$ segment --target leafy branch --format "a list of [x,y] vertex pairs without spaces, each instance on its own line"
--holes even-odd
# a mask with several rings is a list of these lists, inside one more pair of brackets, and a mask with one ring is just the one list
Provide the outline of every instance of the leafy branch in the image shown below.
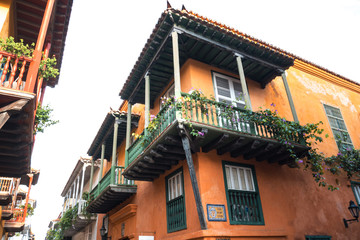
[[35,118],[35,125],[34,134],[38,133],[39,132],[43,133],[46,127],[48,127],[58,123],[60,121],[56,120],[52,120],[51,118],[51,114],[53,111],[53,110],[49,105],[43,106],[42,107],[39,103],[36,113]]

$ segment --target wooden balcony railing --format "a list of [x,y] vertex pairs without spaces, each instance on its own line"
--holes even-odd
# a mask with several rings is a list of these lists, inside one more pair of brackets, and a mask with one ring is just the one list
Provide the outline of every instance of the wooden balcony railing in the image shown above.
[[[111,168],[100,181],[96,187],[90,192],[90,197],[91,199],[95,199],[98,196],[110,185],[111,181]],[[132,180],[126,179],[123,175],[124,167],[120,166],[115,166],[115,174],[114,185],[117,186],[123,186],[125,185],[134,186],[134,181]]]
[[25,57],[18,57],[17,55],[1,51],[0,50],[0,87],[10,89],[22,90],[26,89],[26,77],[30,63],[33,61],[31,58]]
[[[250,121],[245,116],[245,110],[235,107],[231,107],[231,113],[228,112],[229,107],[227,104],[210,100],[206,100],[206,102],[200,102],[192,98],[191,94],[182,93],[184,100],[182,104],[182,108],[177,110],[181,111],[182,118],[195,124],[200,124],[201,126],[206,128],[206,126],[229,130],[236,132],[243,133],[264,138],[277,139],[280,137],[280,129],[275,126],[271,126],[267,123]],[[156,116],[159,120],[159,124],[155,130],[150,132],[148,129],[145,129],[138,139],[128,148],[128,162],[129,164],[139,156],[149,145],[153,141],[176,119],[176,110],[174,107],[168,106],[160,111]],[[294,133],[290,133],[285,136],[281,135],[282,139],[299,144],[305,144],[304,140],[301,134]]]
[[15,208],[13,211],[13,217],[9,220],[6,221],[9,222],[13,222],[20,223],[24,223],[25,219],[24,209],[20,208]]
[[12,178],[0,177],[0,194],[9,194],[9,195],[13,194],[15,190],[14,179]]

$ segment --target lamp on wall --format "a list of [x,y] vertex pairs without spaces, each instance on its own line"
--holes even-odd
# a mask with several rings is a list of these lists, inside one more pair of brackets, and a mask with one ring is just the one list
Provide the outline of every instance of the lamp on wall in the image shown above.
[[344,224],[347,229],[348,227],[348,222],[350,222],[357,221],[358,223],[359,213],[359,206],[355,205],[356,204],[352,201],[349,202],[349,206],[348,208],[350,212],[353,217],[353,219],[348,219],[350,220],[343,219]]
[[108,219],[106,215],[103,219],[103,223],[101,228],[100,231],[101,239],[104,240],[110,239],[112,238],[107,236],[108,232],[107,228],[105,228],[105,223],[107,220]]

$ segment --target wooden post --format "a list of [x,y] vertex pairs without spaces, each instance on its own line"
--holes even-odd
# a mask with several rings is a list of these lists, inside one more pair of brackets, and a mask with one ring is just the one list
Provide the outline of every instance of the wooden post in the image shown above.
[[128,148],[130,147],[131,129],[131,110],[132,106],[130,102],[128,102],[127,122],[126,131],[126,143],[125,150],[126,148],[125,155],[125,167],[126,169],[129,164],[128,153]]
[[285,72],[285,70],[282,74],[282,78],[285,88],[288,99],[292,113],[294,121],[297,122],[299,122],[297,114],[295,108],[294,104],[290,90],[287,80]]
[[[36,112],[37,106],[40,104],[38,103],[42,104],[43,95],[42,91],[44,90],[43,86],[43,78],[39,78],[38,81],[36,93],[37,95],[36,101],[36,105],[35,114]],[[44,59],[45,61],[48,57],[51,46],[51,44],[49,43],[47,43],[44,52]],[[44,66],[44,70],[46,67],[47,66]],[[46,81],[44,84],[45,85],[46,85]]]
[[33,174],[28,174],[29,178],[29,182],[28,191],[27,195],[26,200],[24,211],[23,218],[23,223],[24,223],[26,218],[28,206],[28,203],[30,192],[33,179]]
[[204,210],[203,208],[200,194],[196,177],[196,173],[194,167],[193,161],[191,153],[189,140],[186,136],[182,136],[182,140],[183,146],[185,152],[187,163],[189,168],[189,172],[193,190],[194,195],[198,214],[201,229],[207,229],[207,226],[205,218]]
[[49,23],[51,18],[51,14],[54,6],[55,0],[48,0],[47,3],[42,21],[39,33],[34,51],[33,56],[33,60],[30,64],[29,69],[27,76],[26,85],[24,90],[28,92],[33,92],[34,90],[37,78],[37,75],[40,63],[42,56],[42,51],[46,36]]
[[93,181],[94,167],[94,161],[91,157],[91,165],[90,180],[89,192],[88,201],[90,198],[90,193],[92,190]]
[[245,103],[247,111],[248,110],[252,110],[251,103],[249,95],[246,81],[243,67],[241,57],[242,59],[242,56],[238,54],[235,54],[236,58],[238,69],[242,89]]
[[76,179],[76,193],[75,202],[75,206],[78,202],[79,198],[79,191],[80,179],[80,175],[78,175]]
[[117,147],[117,142],[118,130],[119,118],[117,117],[115,117],[114,126],[113,142],[112,155],[112,160],[111,173],[110,184],[113,185],[115,184],[115,170],[117,163],[116,153]]
[[188,167],[189,169],[189,173],[193,190],[195,200],[201,229],[207,229],[207,224],[205,218],[204,210],[202,204],[202,202],[198,185],[196,177],[196,174],[193,162],[190,144],[187,131],[182,123],[179,123],[178,128],[179,132],[179,136],[180,134],[182,140],[183,148],[184,149]]
[[[181,92],[180,73],[180,66],[179,51],[178,38],[178,34],[177,30],[173,30],[171,34],[172,34],[172,40],[173,58],[174,78],[174,88],[175,100],[179,99],[181,96]],[[176,111],[176,118],[177,120],[181,119],[182,116],[180,111]]]
[[[82,200],[83,191],[84,181],[85,174],[86,168],[88,165],[84,163],[82,171],[82,175],[80,188],[80,192],[79,201],[77,202],[81,202]],[[79,203],[78,210],[78,214],[82,213],[81,212],[81,209],[82,205],[81,207]]]
[[144,129],[148,127],[149,123],[150,113],[150,77],[148,72],[145,77],[145,125]]

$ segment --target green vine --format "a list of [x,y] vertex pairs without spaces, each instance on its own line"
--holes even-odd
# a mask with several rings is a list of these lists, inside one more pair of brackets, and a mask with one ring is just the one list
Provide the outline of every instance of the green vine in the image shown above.
[[[324,176],[326,171],[332,174],[337,175],[344,171],[349,179],[355,175],[360,178],[360,150],[350,149],[341,149],[339,153],[335,156],[327,157],[315,146],[324,140],[322,136],[324,130],[320,127],[323,123],[321,122],[302,125],[296,122],[288,121],[284,118],[280,117],[276,109],[273,110],[260,108],[256,113],[247,109],[239,111],[239,109],[230,104],[215,102],[213,96],[209,99],[199,90],[192,90],[190,93],[177,99],[176,97],[162,98],[162,109],[157,116],[151,115],[151,120],[146,130],[148,134],[157,131],[162,122],[159,116],[167,109],[175,108],[177,111],[181,111],[183,117],[190,131],[190,134],[194,136],[204,135],[204,133],[192,126],[190,117],[185,113],[193,110],[193,106],[197,106],[201,113],[207,115],[209,111],[209,103],[213,104],[217,109],[221,109],[219,115],[230,124],[238,124],[239,122],[252,123],[263,126],[267,131],[272,133],[274,138],[279,141],[284,148],[289,152],[294,161],[301,165],[312,172],[312,176],[319,186],[326,187],[332,191],[339,188],[327,182]],[[305,156],[300,156],[295,153],[294,148],[294,139],[299,142],[309,147],[309,150]],[[135,135],[135,137],[143,138],[143,135]],[[142,144],[146,144],[149,139],[145,139]],[[275,104],[271,104],[271,107],[275,108]],[[185,104],[190,102],[193,104]],[[326,133],[325,137],[329,137]],[[336,180],[337,185],[339,180]]]
[[46,106],[42,106],[39,104],[36,112],[35,119],[35,125],[34,134],[35,134],[39,132],[43,133],[45,129],[45,128],[58,123],[60,121],[56,120],[52,120],[51,118],[51,114],[53,110],[52,108],[47,105]]
[[[33,56],[34,48],[35,44],[33,43],[29,46],[28,44],[24,44],[23,39],[20,39],[20,42],[15,42],[14,38],[10,37],[5,40],[1,38],[0,39],[0,48],[1,50],[15,55],[18,57],[23,57],[21,56],[32,58]],[[57,63],[55,55],[51,58],[45,58],[43,52],[43,58],[40,63],[39,68],[39,77],[45,79],[43,80],[48,81],[49,79],[57,77],[59,75],[59,71],[56,67]],[[5,63],[7,61],[4,57],[1,63]]]

